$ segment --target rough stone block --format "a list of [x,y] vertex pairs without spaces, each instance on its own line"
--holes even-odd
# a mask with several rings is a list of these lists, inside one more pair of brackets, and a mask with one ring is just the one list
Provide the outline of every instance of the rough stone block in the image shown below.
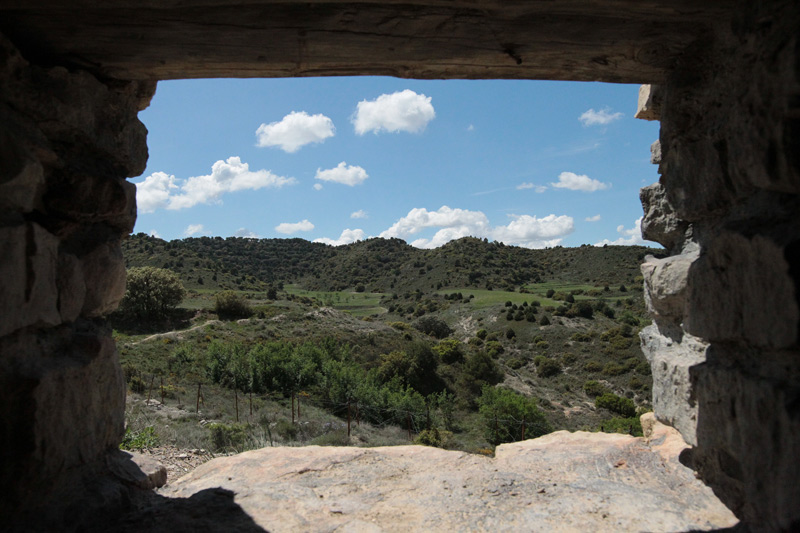
[[662,100],[663,100],[661,87],[657,85],[652,85],[646,84],[640,86],[638,100],[637,111],[634,118],[651,121],[654,120],[660,120],[661,114]]
[[132,451],[114,450],[107,455],[107,464],[111,473],[124,483],[145,490],[153,489],[165,485],[167,480],[167,469],[157,461],[147,456]]
[[129,234],[133,229],[136,218],[136,186],[124,179],[105,176],[95,176],[65,172],[60,172],[58,176],[51,177],[44,200],[45,206],[50,215],[64,221],[62,224],[87,224],[104,223],[119,230],[120,234]]
[[[747,353],[719,353],[732,348],[714,346],[708,350],[708,363],[690,369],[698,414],[697,444],[692,455],[693,466],[703,480],[711,485],[721,500],[756,531],[794,531],[800,523],[800,464],[797,460],[797,444],[800,440],[800,422],[797,387],[800,356],[799,352]],[[751,360],[756,356],[768,360],[784,360],[781,370],[770,376],[753,374],[742,367],[725,364],[726,359]]]
[[[63,326],[33,333],[21,332],[0,339],[0,418],[0,440],[3,444],[3,457],[13,456],[13,461],[0,461],[0,481],[7,491],[0,506],[12,505],[34,494],[46,495],[55,483],[71,477],[102,460],[107,450],[118,446],[124,430],[125,381],[118,360],[114,343],[108,332],[88,323],[71,327]],[[36,505],[38,500],[25,503]]]
[[722,232],[705,246],[700,256],[693,265],[688,279],[689,305],[692,311],[685,322],[685,330],[694,335],[712,341],[738,342],[752,346],[775,348],[789,347],[796,343],[800,318],[795,284],[790,274],[783,247],[762,236],[749,237],[733,232]]
[[67,323],[72,322],[78,318],[83,308],[87,289],[82,268],[81,261],[74,255],[66,253],[61,253],[58,258],[58,276],[57,280],[58,292],[58,305],[62,321]]
[[642,233],[645,239],[660,243],[669,250],[675,250],[681,246],[685,240],[688,224],[678,217],[668,200],[663,186],[658,182],[647,187],[640,189],[640,199],[642,203],[644,214],[641,225]]
[[662,157],[661,148],[661,144],[660,140],[656,140],[656,141],[652,143],[650,148],[651,152],[651,163],[656,165],[661,163]]
[[0,123],[0,210],[8,213],[13,212],[30,212],[39,198],[43,190],[44,180],[43,169],[41,163],[29,155],[16,137]]
[[651,365],[653,380],[653,406],[655,415],[658,420],[675,428],[680,432],[686,442],[693,445],[697,442],[696,434],[698,422],[697,407],[693,398],[693,391],[690,376],[690,369],[705,362],[707,345],[699,339],[686,335],[674,338],[664,335],[655,324],[643,329],[640,333],[642,350]]
[[687,282],[689,270],[698,256],[697,251],[657,260],[654,256],[647,256],[644,263],[640,267],[644,277],[645,293],[645,301],[649,311],[656,317],[672,321],[678,325],[687,313]]
[[55,325],[60,323],[60,315],[57,308],[56,269],[59,240],[36,223],[29,223],[21,225],[0,228],[0,279],[4,280],[0,288],[0,337],[23,327],[35,325]]
[[126,271],[119,240],[102,244],[83,257],[81,261],[83,275],[86,289],[85,298],[81,314],[86,317],[103,316],[115,310],[124,296],[126,288]]

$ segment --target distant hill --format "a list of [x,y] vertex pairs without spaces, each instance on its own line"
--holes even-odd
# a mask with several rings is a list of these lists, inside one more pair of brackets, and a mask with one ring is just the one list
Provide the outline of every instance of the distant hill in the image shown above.
[[333,291],[363,287],[368,292],[391,292],[426,291],[458,287],[481,289],[515,290],[528,283],[559,282],[582,283],[597,286],[635,284],[640,273],[639,265],[646,254],[663,254],[663,250],[639,246],[583,246],[575,248],[558,247],[534,250],[468,237],[456,240],[436,249],[426,250],[415,248],[401,240],[375,238],[337,247],[296,239],[265,239],[205,237],[166,241],[140,233],[122,242],[126,266],[152,266],[170,269],[178,274],[188,289],[219,289],[262,290],[269,286],[292,283],[311,290]]

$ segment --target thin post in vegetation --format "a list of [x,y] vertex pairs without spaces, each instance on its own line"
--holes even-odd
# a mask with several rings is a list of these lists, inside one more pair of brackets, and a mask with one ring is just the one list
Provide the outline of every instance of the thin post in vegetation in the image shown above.
[[249,393],[249,414],[251,418],[253,414],[252,397],[252,390],[250,390]]
[[356,422],[358,427],[360,427],[360,413],[359,404],[357,401],[355,406],[356,412]]
[[497,441],[499,437],[498,420],[497,414],[496,413],[494,418],[495,420],[494,434],[495,432],[495,440]]
[[199,414],[199,409],[201,393],[201,384],[202,383],[198,382],[197,394],[196,405],[196,413]]
[[151,394],[155,375],[151,375],[151,381],[149,386],[148,393],[147,403],[149,404],[149,403],[151,399]]
[[349,438],[351,434],[351,406],[350,401],[348,401],[347,406],[347,432]]
[[407,423],[408,435],[409,441],[412,441],[411,420],[410,412],[407,412]]
[[525,419],[523,415],[522,424],[522,436],[521,440],[525,441],[525,430],[526,428],[525,423]]
[[235,410],[237,424],[239,422],[239,418],[238,399],[238,391],[234,386],[235,400]]
[[163,382],[163,375],[160,379],[160,388],[161,404],[164,405],[165,394]]
[[293,390],[291,393],[291,412],[292,424],[296,423],[295,422],[295,394]]
[[301,400],[302,394],[298,394],[297,399],[297,417],[298,421],[300,420],[301,416]]

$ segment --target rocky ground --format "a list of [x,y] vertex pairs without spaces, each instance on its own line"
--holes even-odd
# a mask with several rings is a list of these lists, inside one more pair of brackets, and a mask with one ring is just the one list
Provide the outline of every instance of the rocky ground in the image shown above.
[[[651,415],[645,415],[646,439],[626,435],[561,431],[536,439],[500,446],[494,458],[421,446],[404,446],[377,448],[309,447],[266,448],[206,462],[182,477],[169,482],[115,526],[118,531],[326,531],[669,531],[710,530],[735,526],[736,518],[678,459],[687,446],[675,430],[656,423]],[[174,467],[189,469],[180,462],[191,458],[172,457]]]

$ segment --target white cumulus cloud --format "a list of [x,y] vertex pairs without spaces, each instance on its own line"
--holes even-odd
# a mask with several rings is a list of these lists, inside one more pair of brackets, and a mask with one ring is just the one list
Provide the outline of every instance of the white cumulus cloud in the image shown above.
[[304,111],[298,112],[293,111],[280,121],[267,124],[263,123],[256,131],[257,141],[257,147],[277,147],[288,153],[293,153],[308,144],[322,142],[335,134],[335,128],[332,119],[322,114],[310,115]]
[[363,183],[369,177],[366,171],[361,166],[349,166],[343,161],[334,168],[323,170],[318,167],[315,177],[316,180],[335,182],[350,186],[354,186]]
[[537,185],[531,182],[524,182],[516,186],[516,189],[519,190],[533,189],[537,193],[542,193],[546,191],[548,187],[540,185]]
[[599,214],[593,216],[587,217],[585,219],[586,222],[596,222],[601,220],[601,215]]
[[259,239],[260,237],[259,235],[246,228],[242,227],[235,232],[233,236],[236,237],[248,238]]
[[136,185],[137,189],[136,197],[138,212],[145,213],[153,212],[158,209],[168,207],[170,200],[170,195],[179,189],[175,176],[169,175],[163,172],[155,172]]
[[359,210],[352,213],[351,212],[350,218],[353,219],[360,219],[367,218],[368,216],[367,212],[363,210]]
[[323,189],[323,185],[319,183],[317,183],[313,185],[313,188],[318,191]]
[[265,170],[251,171],[247,163],[243,163],[239,157],[233,156],[224,161],[220,160],[213,164],[211,174],[179,180],[174,176],[161,172],[157,172],[145,178],[143,182],[137,184],[137,205],[140,213],[149,213],[161,208],[176,210],[219,201],[223,194],[245,190],[257,190],[263,188],[278,188],[296,183],[295,178],[279,176]]
[[190,224],[184,232],[184,235],[190,237],[196,234],[203,232],[204,228],[203,224]]
[[627,229],[622,225],[617,226],[617,232],[622,236],[614,240],[605,239],[595,244],[595,246],[612,245],[642,245],[646,244],[642,237],[641,228],[642,217],[639,217],[635,222],[633,228]]
[[148,235],[152,237],[162,239],[161,235],[159,233],[156,229],[151,229]]
[[305,219],[301,221],[296,223],[282,223],[275,227],[275,231],[285,234],[290,234],[302,231],[305,232],[313,230],[315,226],[309,220]]
[[512,215],[512,220],[508,225],[493,227],[483,212],[458,209],[443,206],[434,212],[423,208],[415,208],[379,236],[385,238],[395,237],[404,239],[430,228],[441,228],[430,238],[418,238],[409,244],[419,248],[436,248],[452,240],[468,236],[491,239],[505,243],[532,248],[541,248],[559,244],[563,237],[574,230],[574,222],[572,217],[551,215],[541,218],[528,215]]
[[363,230],[359,229],[345,229],[343,231],[338,239],[322,238],[315,239],[313,242],[322,243],[334,246],[339,246],[352,243],[363,239],[365,234]]
[[579,121],[585,126],[602,125],[606,125],[616,120],[621,119],[624,115],[623,113],[619,112],[612,113],[610,108],[606,107],[596,112],[593,108],[586,111],[579,117]]
[[601,182],[595,179],[590,178],[586,175],[580,175],[570,172],[561,172],[559,176],[558,182],[550,183],[553,187],[586,192],[594,192],[600,190],[608,189],[611,185],[610,184]]
[[528,215],[511,215],[512,220],[508,225],[495,228],[490,236],[495,240],[510,245],[515,245],[530,248],[542,248],[559,245],[564,236],[574,232],[574,221],[572,217],[564,215],[558,216],[551,214],[541,218]]
[[386,131],[391,133],[403,131],[411,133],[419,133],[423,131],[429,122],[435,118],[435,111],[431,102],[431,98],[408,89],[390,94],[384,94],[371,101],[363,100],[357,104],[357,109],[352,119],[357,134],[362,135],[371,131],[377,133],[381,131]]

